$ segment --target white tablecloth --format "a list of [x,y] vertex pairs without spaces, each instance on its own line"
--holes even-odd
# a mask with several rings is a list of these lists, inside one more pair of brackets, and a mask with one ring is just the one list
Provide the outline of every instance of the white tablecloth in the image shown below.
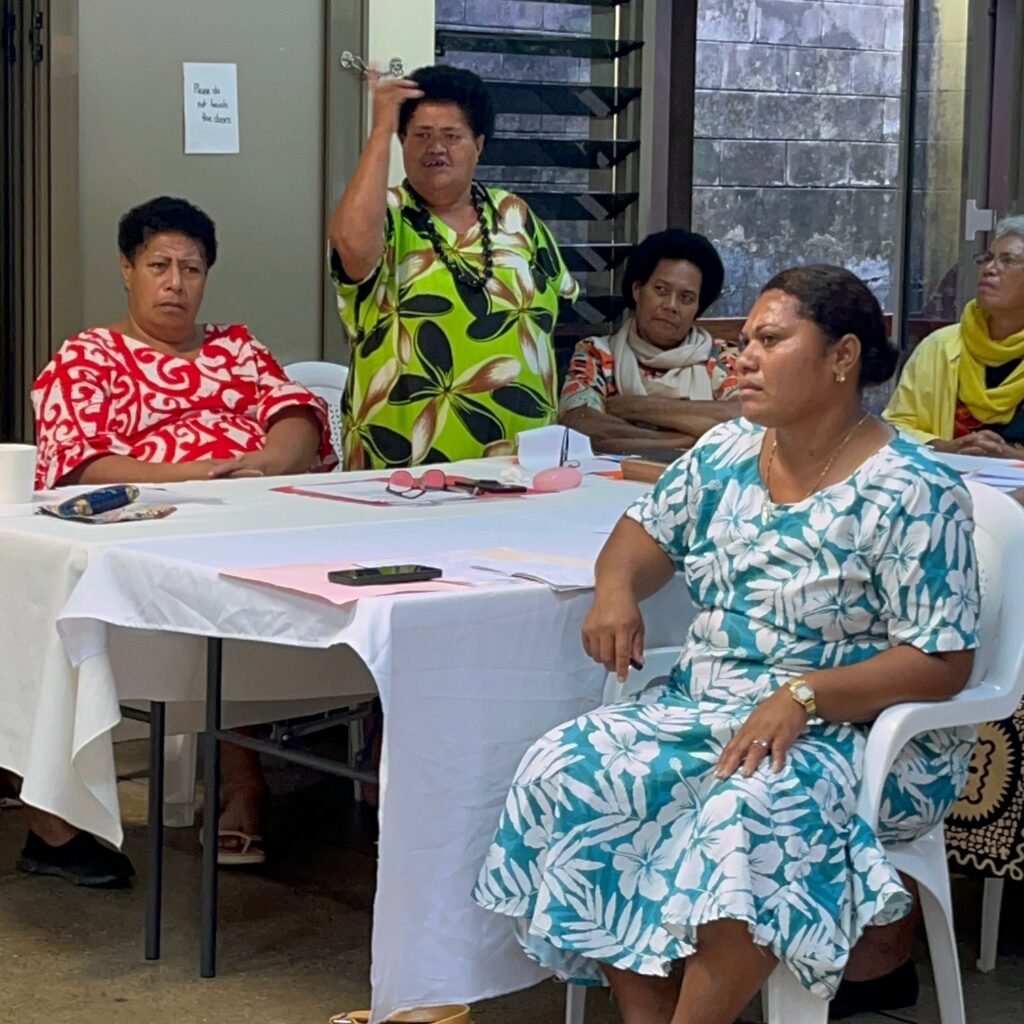
[[[501,545],[552,551],[598,551],[607,528],[641,487],[589,478],[579,491],[520,501],[498,501],[432,509],[374,509],[266,493],[266,482],[232,482],[239,500],[217,510],[184,509],[176,538],[172,518],[133,533],[147,540],[96,546],[80,541],[84,527],[54,523],[73,537],[28,528],[34,549],[62,574],[38,593],[52,616],[57,589],[68,597],[59,624],[76,672],[52,628],[26,628],[43,676],[34,709],[22,708],[20,721],[32,720],[28,736],[0,725],[0,761],[23,774],[49,796],[49,808],[103,835],[120,836],[108,730],[116,723],[118,697],[151,696],[169,700],[199,700],[203,690],[195,636],[217,636],[313,649],[345,644],[370,668],[385,705],[388,782],[383,800],[372,975],[376,1019],[402,1007],[449,1000],[472,1001],[530,985],[545,975],[519,952],[506,920],[477,910],[468,896],[519,757],[544,730],[594,706],[599,702],[604,672],[583,656],[577,633],[591,600],[589,593],[556,594],[538,585],[378,599],[343,608],[219,577],[224,567],[420,556],[417,552]],[[193,670],[176,675],[149,673],[154,660],[135,658],[130,687],[111,667],[117,630],[166,630],[159,642],[185,645]],[[680,639],[690,612],[679,590],[662,593],[648,612],[648,639],[653,645]],[[325,696],[331,677],[312,680],[293,670],[273,678],[287,682],[287,694],[274,691],[272,677],[260,680],[258,697]],[[255,682],[245,676],[226,679],[226,696],[252,699]],[[6,571],[0,589],[0,615],[18,602]],[[6,569],[12,520],[0,523],[0,558]],[[202,536],[244,523],[251,532]],[[61,733],[59,745],[43,734],[55,725]],[[332,651],[296,652],[292,655],[331,657]]]

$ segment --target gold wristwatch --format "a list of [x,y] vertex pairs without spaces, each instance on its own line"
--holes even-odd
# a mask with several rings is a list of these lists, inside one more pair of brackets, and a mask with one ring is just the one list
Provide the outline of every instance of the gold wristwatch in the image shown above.
[[793,699],[803,707],[809,719],[813,719],[818,717],[814,691],[805,676],[798,676],[788,681],[786,685]]

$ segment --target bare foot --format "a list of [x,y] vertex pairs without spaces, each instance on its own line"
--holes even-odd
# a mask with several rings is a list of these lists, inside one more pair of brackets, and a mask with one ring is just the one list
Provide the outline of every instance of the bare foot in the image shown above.
[[258,755],[255,751],[228,743],[221,743],[220,825],[220,829],[242,832],[248,835],[262,835],[262,829],[267,788]]

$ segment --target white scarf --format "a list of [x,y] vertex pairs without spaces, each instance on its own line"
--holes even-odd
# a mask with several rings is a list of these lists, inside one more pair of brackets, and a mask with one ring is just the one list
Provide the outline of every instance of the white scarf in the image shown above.
[[[707,366],[712,350],[712,337],[706,330],[695,325],[679,345],[669,350],[663,350],[641,338],[635,327],[635,319],[629,316],[609,341],[614,361],[614,372],[620,394],[631,396],[649,396],[697,400],[711,400],[713,396]],[[654,375],[644,371],[655,371]]]

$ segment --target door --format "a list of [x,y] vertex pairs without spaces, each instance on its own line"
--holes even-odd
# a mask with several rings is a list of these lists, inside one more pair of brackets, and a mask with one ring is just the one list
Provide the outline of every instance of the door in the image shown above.
[[996,220],[1022,210],[1021,165],[1022,135],[1021,89],[1024,46],[1024,0],[971,0],[964,4],[917,0],[909,35],[914,141],[909,161],[909,212],[904,265],[904,337],[910,346],[940,324],[958,320],[965,303],[973,297],[978,274],[972,258],[987,247]]

